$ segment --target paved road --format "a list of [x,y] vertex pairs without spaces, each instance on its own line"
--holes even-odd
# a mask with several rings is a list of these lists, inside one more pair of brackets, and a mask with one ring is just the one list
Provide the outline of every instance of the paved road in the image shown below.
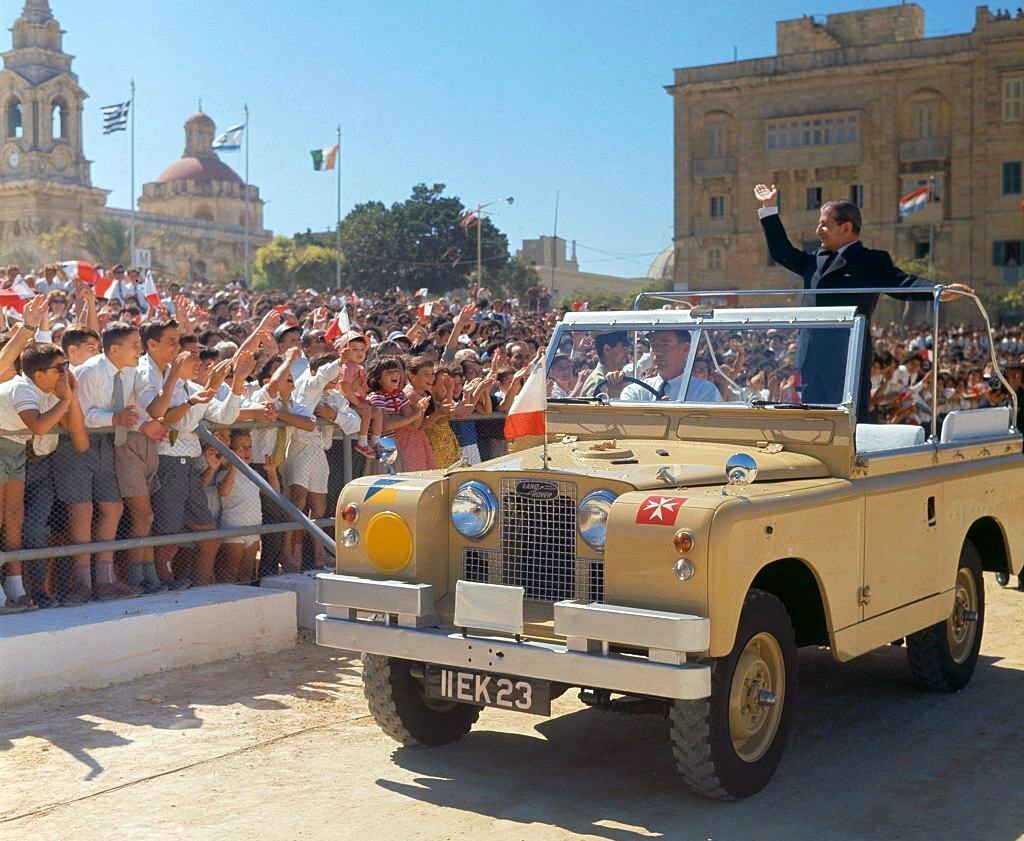
[[170,672],[104,690],[84,692],[5,710],[0,721],[0,838],[25,839],[290,839],[549,839],[579,837],[624,841],[639,839],[814,839],[939,839],[1007,841],[1024,837],[1024,594],[998,589],[988,575],[989,612],[982,661],[970,687],[950,697],[918,693],[909,682],[903,649],[886,649],[846,665],[833,664],[826,651],[802,651],[798,722],[782,767],[767,790],[743,803],[711,803],[687,792],[674,773],[663,720],[585,710],[573,697],[558,700],[551,720],[487,711],[472,734],[460,743],[434,750],[396,748],[369,720],[359,687],[358,662],[304,642],[295,651]]

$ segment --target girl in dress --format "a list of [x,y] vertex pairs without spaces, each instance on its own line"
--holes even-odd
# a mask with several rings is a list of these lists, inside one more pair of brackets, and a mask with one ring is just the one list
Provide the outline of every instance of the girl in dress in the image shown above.
[[440,468],[448,468],[461,457],[458,441],[453,430],[450,421],[455,405],[452,399],[454,385],[450,370],[445,366],[435,369],[434,381],[430,387],[431,402],[428,406],[423,426],[429,439],[436,466]]
[[434,465],[433,455],[426,436],[420,428],[426,408],[430,400],[429,395],[411,400],[402,388],[405,372],[401,360],[395,356],[383,356],[375,362],[368,373],[369,401],[371,405],[380,409],[384,412],[383,431],[394,435],[398,449],[401,470],[419,470],[432,469]]
[[[259,488],[246,477],[240,474],[230,462],[225,460],[224,474],[217,487],[221,502],[221,528],[261,525],[263,520]],[[256,559],[260,541],[258,533],[239,537],[227,538],[221,548],[221,558],[222,580],[226,582],[250,583],[256,580]],[[231,430],[230,447],[244,462],[249,463],[252,458],[252,439],[247,429]],[[273,454],[267,454],[264,465],[266,478],[274,490],[281,491]]]

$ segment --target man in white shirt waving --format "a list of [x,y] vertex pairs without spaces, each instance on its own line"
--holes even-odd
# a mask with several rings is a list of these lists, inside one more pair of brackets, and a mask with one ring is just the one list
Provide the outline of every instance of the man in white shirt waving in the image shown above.
[[696,402],[700,403],[723,402],[722,395],[714,384],[707,380],[691,377],[684,397],[681,393],[686,365],[691,345],[691,338],[688,329],[658,330],[650,332],[651,355],[657,374],[643,381],[647,387],[634,383],[626,384],[624,372],[613,372],[608,374],[606,390],[610,398],[634,401],[647,401]]

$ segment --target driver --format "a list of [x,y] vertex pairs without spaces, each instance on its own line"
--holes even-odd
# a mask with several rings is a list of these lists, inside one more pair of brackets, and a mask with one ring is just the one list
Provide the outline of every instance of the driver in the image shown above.
[[684,396],[680,394],[692,339],[687,329],[651,331],[649,335],[653,363],[658,375],[642,380],[649,388],[633,383],[626,384],[623,372],[608,373],[606,391],[611,398],[635,401],[653,401],[657,400],[697,402],[723,402],[723,398],[717,387],[710,381],[691,377]]

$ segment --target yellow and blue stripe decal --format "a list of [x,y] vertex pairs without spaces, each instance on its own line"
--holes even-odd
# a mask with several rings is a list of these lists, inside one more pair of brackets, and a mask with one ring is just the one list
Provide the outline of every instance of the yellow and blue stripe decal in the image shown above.
[[367,488],[363,501],[366,502],[372,499],[377,503],[386,504],[394,503],[397,491],[392,486],[408,481],[409,480],[402,478],[388,477],[375,480],[371,486]]

